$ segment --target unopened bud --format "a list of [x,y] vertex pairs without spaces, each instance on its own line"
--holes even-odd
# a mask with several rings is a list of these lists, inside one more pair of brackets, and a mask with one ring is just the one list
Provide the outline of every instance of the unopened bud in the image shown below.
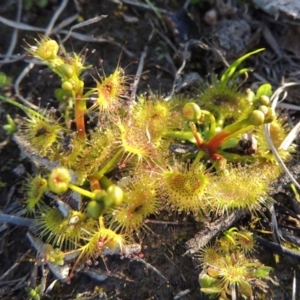
[[103,211],[104,205],[101,203],[94,200],[90,200],[87,206],[87,215],[96,220],[100,217]]
[[270,123],[275,120],[276,116],[276,115],[275,111],[271,108],[269,106],[267,113],[265,115],[265,123]]
[[259,110],[255,110],[250,114],[249,119],[250,123],[255,126],[259,126],[263,124],[265,120],[265,116],[263,112]]
[[120,205],[122,203],[124,194],[122,188],[121,188],[116,185],[111,185],[107,190],[107,194],[104,199],[105,206],[107,207],[111,207]]
[[73,76],[74,72],[74,70],[72,66],[68,64],[63,64],[59,66],[58,69],[59,74],[63,76],[63,77],[70,78]]
[[69,184],[71,181],[71,176],[69,170],[63,167],[58,167],[54,169],[53,169],[49,177],[48,178],[48,186],[50,191],[57,194],[61,194],[67,191],[69,186]]
[[270,100],[268,96],[264,95],[262,95],[261,97],[260,95],[259,101],[261,105],[269,106],[270,104]]
[[64,81],[61,86],[62,88],[65,92],[69,92],[73,90],[73,86],[71,82],[69,81]]
[[190,103],[186,103],[183,108],[183,117],[188,120],[194,122],[198,121],[202,115],[200,107],[195,103],[193,102],[188,102]]

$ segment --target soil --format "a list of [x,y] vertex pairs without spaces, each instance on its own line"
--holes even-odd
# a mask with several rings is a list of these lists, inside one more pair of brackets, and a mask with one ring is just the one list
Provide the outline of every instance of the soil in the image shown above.
[[[267,49],[262,53],[246,61],[255,71],[250,75],[246,85],[254,87],[263,82],[270,82],[276,89],[283,80],[287,82],[299,80],[300,60],[300,45],[299,20],[276,19],[246,1],[232,1],[235,5],[226,4],[222,1],[195,1],[187,9],[183,8],[185,1],[156,0],[143,2],[111,0],[96,1],[86,0],[69,1],[56,22],[55,26],[80,11],[79,15],[72,25],[81,20],[86,20],[102,15],[108,15],[102,21],[74,30],[85,36],[97,38],[97,42],[79,40],[74,36],[69,37],[64,45],[68,51],[86,52],[87,63],[96,67],[85,74],[86,85],[93,84],[93,77],[102,72],[109,74],[119,65],[134,79],[142,54],[146,54],[137,93],[168,95],[172,90],[177,71],[186,59],[186,65],[177,79],[178,91],[184,94],[197,91],[203,80],[207,80],[225,69],[226,61],[230,63],[245,53],[263,47]],[[136,236],[136,241],[141,244],[141,253],[127,257],[111,255],[83,267],[74,276],[69,282],[59,282],[44,265],[44,273],[40,262],[36,261],[36,253],[27,236],[27,228],[0,222],[0,299],[38,299],[26,292],[26,287],[36,287],[44,277],[47,290],[41,299],[185,299],[209,299],[200,290],[198,279],[200,268],[194,255],[184,255],[187,249],[186,244],[202,227],[192,219],[181,219],[177,216],[171,219],[163,214],[155,218],[162,222],[147,224],[151,231]],[[6,123],[6,113],[17,119],[22,112],[8,104],[0,103],[0,212],[13,215],[23,198],[22,187],[27,175],[34,172],[31,161],[21,158],[21,152],[17,144],[7,136],[2,126]],[[297,294],[295,299],[300,299],[299,276],[299,259],[284,255],[280,255],[259,244],[254,255],[261,262],[274,268],[266,285],[255,290],[255,299],[292,299],[293,279],[296,275]],[[38,32],[19,28],[15,46],[12,55],[14,62],[4,61],[15,29],[0,20],[1,43],[0,47],[1,69],[14,83],[30,60],[24,49],[27,44],[34,44],[34,38],[38,38]],[[59,86],[59,82],[44,65],[36,64],[19,84],[19,92],[24,98],[38,106],[57,106],[53,91]],[[45,29],[62,1],[48,0],[45,7],[39,7],[40,1],[27,1],[29,8],[22,7],[20,22]],[[15,21],[20,1],[4,0],[0,6],[0,16]],[[16,91],[12,83],[1,86],[1,94],[15,99]],[[286,101],[297,105],[300,99],[298,89],[290,89]],[[299,235],[299,216],[294,212],[293,235]],[[246,215],[233,226],[244,226],[252,220]],[[297,112],[290,111],[285,114],[296,124]],[[284,207],[291,207],[287,193],[283,190]],[[66,35],[56,33],[50,37],[63,39]],[[266,215],[262,222],[267,227],[269,220]],[[185,50],[184,45],[189,41],[195,41]]]

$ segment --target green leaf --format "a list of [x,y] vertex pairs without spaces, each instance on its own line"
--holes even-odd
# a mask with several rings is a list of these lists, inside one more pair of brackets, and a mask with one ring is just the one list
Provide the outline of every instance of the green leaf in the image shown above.
[[7,135],[13,135],[16,131],[17,133],[18,128],[16,124],[13,119],[12,119],[10,115],[6,115],[7,122],[8,123],[4,125],[3,128],[6,131]]
[[215,286],[217,287],[206,288],[202,288],[199,290],[206,294],[217,294],[221,293],[223,289],[222,287],[219,287]]
[[207,270],[208,275],[214,278],[216,278],[220,276],[220,271],[214,268],[209,267]]
[[248,53],[243,56],[239,58],[228,67],[221,77],[221,81],[220,79],[221,84],[225,85],[228,84],[229,79],[234,75],[238,66],[245,60],[251,56],[264,50],[264,48],[261,48],[249,53]]
[[212,287],[218,284],[219,283],[219,279],[214,278],[205,273],[200,273],[199,276],[199,283],[202,288],[207,288]]
[[41,114],[13,100],[9,98],[4,97],[0,95],[0,100],[13,105],[21,109],[30,117],[30,116],[34,116],[41,119],[45,121],[48,121],[48,119]]
[[264,266],[259,268],[254,272],[253,276],[254,275],[257,278],[266,278],[269,274],[269,273],[272,269],[273,268],[268,266]]
[[7,85],[11,83],[12,81],[13,80],[9,77],[7,77],[7,76],[4,72],[0,72],[0,87],[6,86]]
[[238,283],[238,287],[239,293],[240,293],[245,296],[248,297],[252,297],[252,289],[250,284],[246,281],[242,281]]
[[272,94],[272,86],[270,84],[266,83],[266,84],[261,85],[258,89],[256,93],[257,98],[258,98],[263,95],[270,97]]

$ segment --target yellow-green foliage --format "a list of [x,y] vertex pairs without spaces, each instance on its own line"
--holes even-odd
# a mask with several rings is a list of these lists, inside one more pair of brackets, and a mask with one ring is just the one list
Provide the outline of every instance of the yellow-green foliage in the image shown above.
[[[268,185],[280,172],[262,134],[264,124],[271,123],[271,135],[275,140],[275,146],[279,147],[287,132],[282,121],[278,121],[268,99],[272,93],[270,84],[264,84],[256,91],[243,92],[237,88],[237,67],[248,57],[262,50],[261,49],[245,55],[232,64],[216,82],[188,99],[177,96],[168,101],[152,95],[149,99],[141,97],[137,100],[121,97],[130,94],[129,77],[125,76],[124,71],[119,67],[110,75],[95,80],[95,88],[85,89],[81,74],[87,68],[84,64],[85,57],[72,53],[65,53],[53,39],[41,37],[35,46],[28,45],[29,53],[46,64],[61,80],[61,87],[56,92],[64,111],[38,113],[12,100],[0,96],[1,100],[8,102],[24,110],[28,117],[23,120],[21,133],[40,155],[56,162],[60,166],[52,170],[43,170],[43,176],[37,175],[36,179],[28,182],[29,187],[26,202],[28,209],[35,212],[39,234],[55,247],[81,252],[78,261],[101,254],[109,248],[122,250],[130,235],[146,227],[144,220],[166,209],[175,213],[193,214],[197,219],[207,213],[218,215],[237,209],[247,209],[253,212],[267,202]],[[239,244],[239,251],[232,254],[224,253],[225,258],[221,260],[218,273],[223,287],[238,282],[248,274],[243,267],[247,259],[241,253],[242,239],[251,240],[241,233],[234,243]],[[71,210],[64,215],[56,208],[49,204],[37,205],[46,187],[36,184],[37,179],[43,184],[47,175],[49,179],[47,189],[58,194],[71,190],[83,196],[80,211]],[[257,147],[241,138],[245,134],[257,138]],[[280,150],[284,160],[290,159],[290,151]],[[210,257],[218,257],[221,250],[206,250],[211,252]],[[227,273],[233,268],[238,269],[236,278]],[[86,119],[98,119],[97,126],[92,126]],[[75,122],[76,130],[70,130],[70,122]],[[93,102],[92,107],[87,107],[87,99]],[[124,178],[128,178],[129,183],[124,185]],[[211,263],[205,258],[207,264]]]
[[28,179],[26,185],[26,210],[29,212],[34,212],[36,207],[41,199],[44,193],[47,189],[47,180],[38,175],[38,176],[31,178]]
[[250,256],[251,252],[253,252],[255,244],[252,233],[246,230],[239,231],[235,228],[232,228],[224,232],[224,233],[214,244],[201,249],[199,257],[203,270],[199,276],[199,280],[201,291],[212,296],[220,295],[220,299],[229,299],[233,289],[237,289],[241,295],[251,298],[253,295],[251,285],[255,279],[262,279],[267,277],[272,268],[268,267],[257,261],[252,260]]

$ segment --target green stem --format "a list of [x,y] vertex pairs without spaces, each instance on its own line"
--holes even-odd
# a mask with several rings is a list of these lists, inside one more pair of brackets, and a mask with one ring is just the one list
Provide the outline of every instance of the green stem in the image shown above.
[[210,153],[211,154],[215,153],[220,146],[225,141],[229,138],[232,138],[242,133],[244,133],[248,131],[253,129],[254,127],[250,122],[248,118],[239,121],[235,123],[231,124],[226,127],[220,132],[213,137],[207,144],[207,147]]
[[109,186],[110,187],[113,183],[113,182],[105,176],[102,176],[101,180],[100,181],[101,187],[105,190],[107,190]]
[[201,159],[205,154],[205,152],[201,150],[197,153],[197,155],[193,162],[191,166],[193,167],[194,166],[199,163],[199,162]]
[[215,118],[210,112],[205,110],[201,110],[201,113],[208,117],[210,121],[210,128],[208,136],[208,140],[209,139],[213,136],[215,135],[216,131],[216,122]]
[[91,192],[81,188],[77,186],[70,183],[69,183],[68,187],[72,190],[82,195],[91,199],[94,199],[95,195],[95,194]]
[[103,168],[99,171],[91,175],[94,177],[99,179],[97,180],[99,180],[108,172],[114,168],[118,161],[124,151],[122,148],[121,148]]
[[164,137],[168,137],[180,140],[183,140],[188,141],[195,144],[196,142],[196,140],[192,132],[190,131],[171,131],[164,134]]

